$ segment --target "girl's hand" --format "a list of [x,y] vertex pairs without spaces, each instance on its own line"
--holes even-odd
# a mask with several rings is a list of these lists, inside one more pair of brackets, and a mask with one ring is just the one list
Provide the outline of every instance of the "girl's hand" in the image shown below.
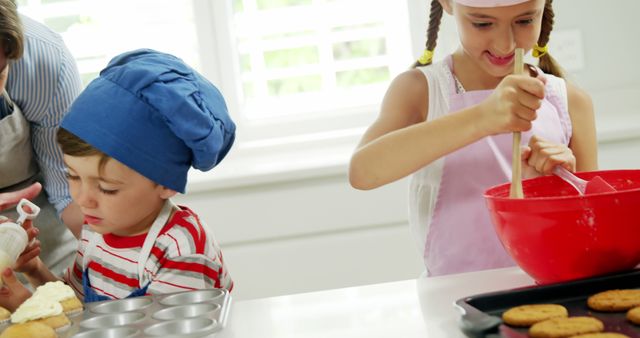
[[551,174],[553,168],[557,165],[561,165],[572,172],[575,171],[576,160],[571,149],[564,145],[553,143],[533,134],[530,140],[528,146],[522,148],[522,158],[525,164],[523,168],[523,176],[527,178],[541,175],[547,175]]
[[18,306],[31,296],[31,292],[17,279],[14,273],[10,268],[6,268],[5,270],[0,272],[3,280],[4,284],[0,289],[0,305],[11,312],[14,312]]
[[505,77],[498,85],[491,95],[479,105],[483,116],[479,122],[488,135],[518,131],[525,131],[531,129],[532,123],[537,117],[536,110],[540,108],[544,95],[545,80],[543,76],[534,77],[528,75],[510,75]]

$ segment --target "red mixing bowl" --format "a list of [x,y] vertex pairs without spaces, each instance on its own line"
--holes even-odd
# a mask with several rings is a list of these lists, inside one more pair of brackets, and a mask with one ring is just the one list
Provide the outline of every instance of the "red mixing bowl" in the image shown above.
[[523,180],[524,199],[509,199],[510,182],[487,189],[484,196],[496,231],[504,247],[519,266],[540,284],[554,283],[606,274],[631,269],[640,263],[640,170],[605,170],[577,173],[578,177],[588,180],[595,176],[600,176],[618,191],[580,196],[571,186],[555,176],[545,176]]

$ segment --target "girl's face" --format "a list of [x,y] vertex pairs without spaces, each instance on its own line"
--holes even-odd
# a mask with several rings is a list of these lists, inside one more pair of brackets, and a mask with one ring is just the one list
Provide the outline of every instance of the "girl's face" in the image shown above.
[[523,48],[528,52],[536,43],[540,34],[542,16],[546,0],[532,0],[511,6],[481,8],[464,6],[449,0],[442,0],[443,8],[455,17],[465,59],[469,59],[479,68],[492,77],[501,78],[513,72],[514,54],[515,48]]
[[114,159],[109,159],[101,170],[99,169],[100,155],[77,157],[64,154],[64,160],[67,167],[71,196],[80,207],[85,217],[85,220],[94,231],[101,234],[110,233],[121,236],[130,236],[145,233],[149,229],[162,207],[166,199],[176,194],[176,192],[159,185]]

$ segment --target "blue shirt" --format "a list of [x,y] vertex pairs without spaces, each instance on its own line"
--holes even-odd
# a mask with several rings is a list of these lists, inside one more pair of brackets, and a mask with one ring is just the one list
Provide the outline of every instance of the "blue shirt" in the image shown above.
[[[6,90],[13,101],[20,108],[31,127],[31,140],[35,157],[43,177],[43,186],[48,195],[49,201],[59,213],[67,207],[71,200],[61,151],[56,141],[57,128],[67,109],[81,90],[81,81],[74,58],[66,47],[60,35],[41,24],[21,14],[24,31],[25,43],[23,56],[18,60],[10,62]],[[8,112],[0,112],[1,117]]]

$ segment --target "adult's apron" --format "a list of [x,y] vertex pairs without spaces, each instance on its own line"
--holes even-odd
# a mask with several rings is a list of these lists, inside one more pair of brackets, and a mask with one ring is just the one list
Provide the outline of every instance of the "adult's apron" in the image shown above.
[[[34,158],[30,135],[29,123],[23,115],[19,107],[11,102],[6,92],[2,94],[6,103],[13,105],[13,112],[0,120],[0,193],[22,189],[39,180],[39,170]],[[42,209],[33,224],[40,230],[38,238],[41,243],[41,251],[40,258],[53,273],[59,275],[72,263],[78,242],[58,216],[56,210],[49,202],[44,190],[32,201]],[[0,214],[16,220],[18,215],[14,207],[0,212]]]
[[[510,181],[511,173],[512,133],[486,137],[447,155],[413,174],[410,184],[410,222],[423,254],[427,274],[433,276],[511,266],[515,264],[501,245],[490,219],[483,193],[487,188]],[[423,71],[429,82],[429,120],[457,112],[465,108],[478,104],[487,98],[494,90],[466,91],[457,89],[450,58]],[[555,143],[568,144],[571,132],[566,100],[566,87],[562,79],[547,75],[548,79],[543,102],[531,130],[522,133],[522,144],[527,144],[532,135],[537,135]]]

